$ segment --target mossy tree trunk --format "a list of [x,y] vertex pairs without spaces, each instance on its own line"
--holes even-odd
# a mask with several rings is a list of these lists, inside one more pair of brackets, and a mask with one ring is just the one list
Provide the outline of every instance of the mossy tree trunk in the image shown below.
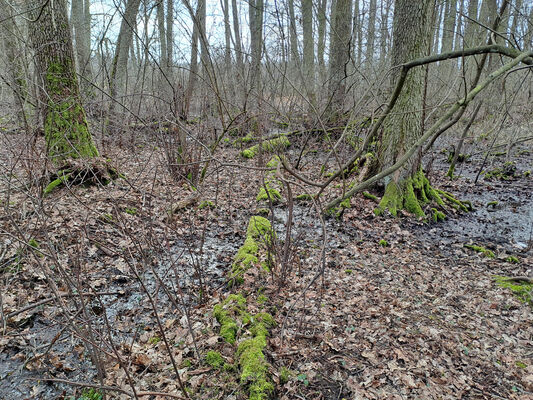
[[85,113],[80,99],[78,83],[75,70],[73,49],[67,15],[66,0],[56,0],[47,2],[43,7],[34,8],[30,30],[31,41],[36,53],[37,70],[41,77],[46,94],[47,103],[45,113],[45,124],[44,129],[48,155],[54,162],[58,163],[70,158],[84,158],[97,157],[98,153],[89,131]]
[[[379,156],[381,168],[385,169],[396,163],[399,158],[423,135],[423,117],[425,68],[414,68],[409,71],[402,91],[397,100],[395,107],[385,121]],[[434,5],[434,0],[423,0],[415,2],[408,0],[397,0],[395,4],[393,34],[392,63],[395,66],[426,55],[429,47],[431,19],[431,11]],[[412,157],[406,164],[385,181],[386,189],[377,211],[378,214],[388,209],[395,216],[399,210],[404,209],[418,216],[424,216],[421,204],[431,200],[442,201],[429,185],[420,168],[420,152]],[[397,74],[393,78],[397,79],[400,69],[396,68]]]

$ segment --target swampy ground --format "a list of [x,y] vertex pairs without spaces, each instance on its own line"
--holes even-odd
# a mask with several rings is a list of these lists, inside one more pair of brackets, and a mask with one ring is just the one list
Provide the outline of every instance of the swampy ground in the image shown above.
[[[44,161],[18,162],[24,143],[19,135],[6,135],[2,146],[2,210],[0,214],[1,256],[0,399],[83,399],[130,398],[135,390],[139,398],[247,399],[250,382],[241,379],[242,367],[237,347],[223,339],[212,309],[231,293],[241,293],[250,306],[249,313],[267,312],[275,318],[262,353],[268,381],[274,385],[268,396],[283,399],[533,399],[533,303],[530,285],[502,285],[501,277],[533,277],[533,182],[529,172],[533,167],[531,141],[514,146],[506,156],[501,147],[490,151],[491,142],[471,138],[464,151],[472,156],[458,165],[454,181],[446,177],[449,142],[445,137],[423,161],[433,184],[471,202],[475,210],[466,214],[449,210],[445,221],[431,224],[405,215],[401,218],[375,217],[375,201],[359,194],[339,218],[321,220],[311,202],[294,202],[290,245],[285,253],[288,212],[287,190],[281,186],[282,202],[272,206],[255,201],[262,182],[258,159],[244,160],[231,144],[222,149],[198,192],[169,176],[162,156],[149,137],[139,137],[129,146],[109,146],[105,155],[124,176],[107,185],[63,187],[42,198],[38,196]],[[228,287],[228,278],[237,252],[245,241],[248,222],[260,207],[267,209],[276,234],[274,256],[289,255],[282,278],[279,258],[268,273],[255,263],[244,276],[241,286]],[[309,141],[300,167],[304,172],[324,160],[325,141],[318,139]],[[513,174],[487,179],[485,172],[510,166]],[[237,320],[237,337],[245,337],[251,325]],[[338,184],[324,194],[329,199],[341,190]],[[296,159],[301,149],[292,145],[288,154]],[[294,197],[304,191],[295,185]],[[464,245],[480,246],[481,253]]]

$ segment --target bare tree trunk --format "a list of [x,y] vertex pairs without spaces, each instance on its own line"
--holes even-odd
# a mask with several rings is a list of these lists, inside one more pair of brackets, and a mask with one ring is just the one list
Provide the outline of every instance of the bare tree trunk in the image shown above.
[[367,30],[367,34],[365,60],[368,67],[372,66],[374,58],[374,53],[375,31],[376,18],[377,6],[377,0],[370,0],[369,13],[369,18]]
[[334,20],[334,29],[332,28],[330,35],[330,41],[331,45],[330,56],[329,87],[329,91],[331,99],[329,111],[333,114],[332,117],[339,112],[343,112],[346,88],[346,73],[351,51],[350,41],[352,17],[352,5],[350,0],[337,0],[334,14],[331,19]]
[[244,79],[244,68],[243,55],[241,41],[241,37],[239,17],[239,13],[237,4],[237,0],[232,0],[232,14],[233,26],[235,45],[234,44],[236,60],[238,70],[241,75],[242,79]]
[[191,41],[191,59],[190,63],[188,81],[184,102],[184,116],[187,117],[190,110],[190,106],[192,98],[194,91],[194,87],[196,83],[198,76],[198,50],[199,34],[198,17],[200,13],[200,8],[201,6],[200,1],[197,6],[196,14],[190,16],[194,19]]
[[[118,93],[124,91],[125,78],[127,75],[128,58],[130,47],[132,43],[133,31],[136,26],[136,20],[141,0],[127,0],[126,7],[121,24],[114,57],[111,70],[110,92],[112,97],[116,97]],[[112,108],[114,107],[114,102],[112,102]]]
[[7,68],[8,84],[12,92],[18,122],[20,127],[25,129],[28,133],[30,130],[24,109],[26,81],[24,74],[24,67],[22,63],[23,57],[21,57],[16,38],[16,25],[12,14],[10,5],[4,0],[0,0],[0,31],[3,41],[3,46],[5,58],[7,62]]
[[160,48],[160,66],[164,74],[166,74],[166,70],[168,66],[168,62],[167,57],[168,56],[167,39],[165,24],[165,19],[164,0],[159,0],[156,5],[157,26],[158,28]]
[[304,86],[307,90],[307,94],[312,104],[315,104],[315,79],[314,56],[313,19],[313,5],[312,0],[302,0],[301,6],[302,8],[303,42],[303,68]]
[[[389,40],[389,32],[388,25],[390,10],[392,4],[391,0],[385,0],[381,2],[382,10],[381,14],[380,31],[380,49],[379,66],[382,70],[388,67],[384,63],[386,63],[387,47]],[[383,9],[383,3],[385,3],[385,7]]]
[[464,19],[463,16],[465,8],[465,0],[460,0],[459,7],[459,13],[457,17],[456,27],[455,34],[455,38],[454,43],[453,50],[458,50],[463,45],[462,40],[462,36]]
[[263,0],[249,0],[250,39],[251,43],[251,79],[252,91],[255,96],[252,107],[254,110],[258,110],[260,95],[261,97],[261,65],[263,41],[263,24],[264,4]]
[[298,67],[299,63],[299,58],[298,45],[296,25],[296,19],[294,9],[294,0],[288,0],[289,22],[289,32],[290,54],[290,62],[293,70]]
[[223,10],[224,22],[225,42],[224,55],[225,73],[228,86],[229,90],[229,98],[233,100],[235,97],[235,92],[234,77],[231,54],[231,46],[232,42],[231,31],[231,27],[229,11],[229,0],[220,0],[221,6]]
[[99,156],[89,131],[84,110],[80,98],[74,60],[74,55],[67,14],[66,0],[53,0],[32,11],[32,18],[35,22],[30,23],[30,38],[36,53],[38,72],[43,80],[48,102],[45,113],[45,134],[48,156],[57,163],[69,158],[87,158]]
[[440,32],[441,22],[443,18],[444,12],[444,8],[445,8],[443,3],[440,3],[436,5],[436,9],[435,14],[436,14],[436,18],[434,26],[433,43],[432,48],[432,52],[436,54],[440,52],[439,51],[441,41],[441,37]]
[[[90,38],[90,22],[91,18],[90,13],[90,4],[89,0],[72,0],[72,24],[74,36],[78,73],[89,81],[92,79],[92,70],[90,62],[91,45]],[[82,82],[82,86],[84,92],[90,89],[90,85]]]
[[174,17],[174,0],[167,0],[166,26],[167,41],[167,65],[170,74],[169,77],[173,76],[172,72],[173,62],[174,57],[173,56],[174,41],[173,38],[174,29],[173,31]]
[[444,22],[442,40],[442,52],[447,52],[452,50],[455,30],[456,18],[456,14],[457,0],[446,0],[446,6],[444,18]]
[[477,21],[478,17],[478,1],[469,0],[468,9],[467,13],[469,18],[466,23],[465,30],[465,34],[464,39],[465,47],[472,47],[478,44],[476,40],[477,36],[477,32],[478,26],[471,20]]
[[327,0],[320,0],[318,4],[317,14],[318,26],[318,43],[317,50],[318,64],[320,77],[320,81],[323,82],[326,77],[326,69],[324,57],[326,42],[326,16]]

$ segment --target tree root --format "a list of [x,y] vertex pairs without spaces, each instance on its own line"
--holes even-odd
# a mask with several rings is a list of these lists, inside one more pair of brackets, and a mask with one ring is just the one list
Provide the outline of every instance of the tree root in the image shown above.
[[95,158],[88,161],[72,160],[59,167],[56,172],[52,174],[47,185],[43,190],[43,198],[51,193],[56,189],[64,185],[106,185],[122,176],[117,170],[108,163],[108,160],[101,158]]
[[428,218],[423,208],[434,203],[434,207],[429,207],[431,212],[431,219],[436,222],[446,219],[444,212],[447,208],[446,202],[454,208],[466,212],[472,210],[471,202],[461,201],[457,199],[451,194],[442,190],[434,189],[429,182],[421,169],[415,175],[398,183],[393,181],[388,184],[384,194],[378,206],[373,212],[377,215],[382,215],[387,210],[396,218],[399,211],[404,210],[420,218],[424,219]]

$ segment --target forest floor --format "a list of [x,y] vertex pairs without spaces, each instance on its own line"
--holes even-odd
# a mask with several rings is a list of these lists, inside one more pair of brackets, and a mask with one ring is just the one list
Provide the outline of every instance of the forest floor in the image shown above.
[[[98,399],[102,384],[113,388],[107,398],[128,398],[134,388],[140,398],[184,398],[175,374],[177,370],[191,399],[246,399],[246,382],[239,382],[237,347],[222,340],[212,308],[231,292],[243,294],[257,311],[267,311],[275,317],[264,352],[276,399],[533,399],[533,299],[520,300],[509,288],[499,286],[496,277],[533,276],[532,226],[533,222],[533,181],[527,172],[533,168],[533,154],[528,146],[516,146],[512,153],[515,169],[507,180],[481,178],[474,184],[477,171],[505,167],[504,156],[495,156],[482,168],[483,150],[456,168],[457,180],[446,179],[446,155],[437,147],[429,176],[433,184],[473,203],[474,211],[466,213],[449,212],[445,221],[434,224],[407,218],[374,217],[375,201],[358,194],[339,219],[326,219],[325,260],[321,259],[323,241],[321,220],[310,203],[295,203],[290,265],[285,280],[257,268],[248,270],[240,287],[228,288],[227,277],[235,256],[245,239],[247,222],[260,206],[255,200],[262,181],[260,172],[251,168],[212,168],[198,200],[169,217],[169,206],[194,195],[189,186],[171,179],[160,151],[147,140],[127,148],[111,146],[105,154],[125,177],[105,186],[75,186],[59,189],[40,200],[36,168],[19,155],[24,137],[5,134],[1,147],[0,276],[1,281],[0,372],[0,399]],[[285,238],[288,204],[284,201],[272,207],[269,215],[280,240]],[[241,160],[237,148],[227,147],[218,155],[220,164],[236,162],[252,168],[258,162]],[[303,172],[316,164],[324,142],[312,143],[302,165]],[[209,352],[222,355],[223,366],[205,361]],[[464,246],[477,245],[493,252],[482,254]],[[341,189],[334,187],[325,195],[330,198]],[[239,333],[250,328],[242,323]]]

